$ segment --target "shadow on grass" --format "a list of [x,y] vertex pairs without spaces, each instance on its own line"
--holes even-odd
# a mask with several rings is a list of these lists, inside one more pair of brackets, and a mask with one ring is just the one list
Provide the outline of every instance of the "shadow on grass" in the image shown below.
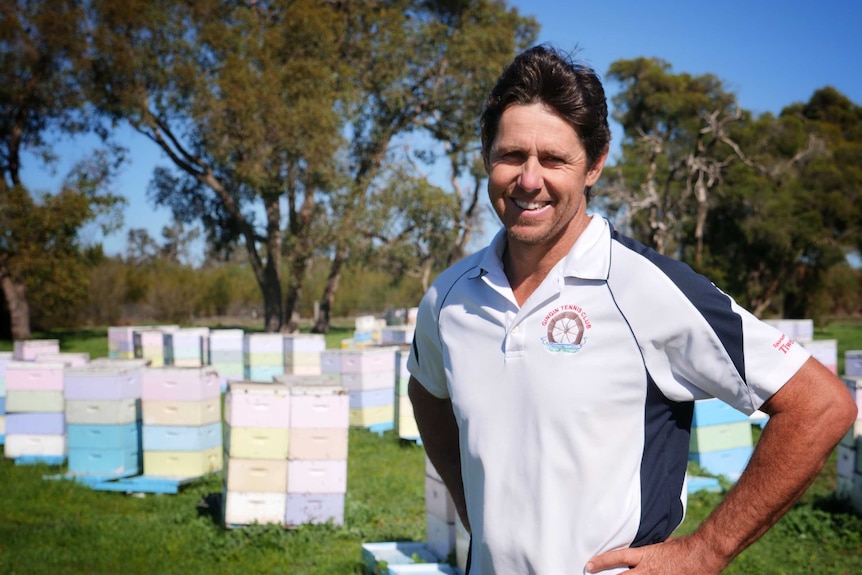
[[223,512],[224,506],[224,494],[221,492],[213,492],[205,495],[196,505],[198,517],[207,518],[214,524],[218,526],[224,526],[224,516]]

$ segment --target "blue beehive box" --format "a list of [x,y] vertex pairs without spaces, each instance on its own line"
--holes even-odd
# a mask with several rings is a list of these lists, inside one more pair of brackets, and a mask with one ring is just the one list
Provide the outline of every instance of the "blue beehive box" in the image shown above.
[[222,446],[222,426],[221,421],[201,426],[160,426],[148,425],[143,427],[143,434],[142,441],[144,450],[149,451],[202,451]]
[[740,447],[737,448],[698,453],[699,452],[689,452],[689,460],[698,463],[702,468],[715,475],[723,475],[733,481],[737,480],[747,465],[750,458],[753,452],[754,447]]
[[699,491],[718,492],[722,490],[718,479],[713,477],[693,476],[689,476],[687,479],[687,493],[692,494]]
[[692,427],[732,423],[746,421],[750,421],[747,415],[719,399],[711,398],[713,399],[695,400]]
[[128,424],[116,425],[82,424],[68,424],[66,429],[68,446],[72,448],[115,449],[125,448],[139,450],[141,442],[141,422],[133,422]]
[[[391,570],[397,566],[408,566],[437,565],[440,559],[424,542],[382,542],[378,543],[363,543],[362,548],[362,554],[367,573],[378,575],[389,575],[396,572]],[[441,571],[426,571],[430,573],[438,573]],[[423,573],[423,571],[416,572],[412,573]]]
[[104,475],[110,476],[135,475],[140,473],[141,465],[141,452],[137,449],[104,449],[82,448],[70,448],[68,454],[68,472],[75,474]]

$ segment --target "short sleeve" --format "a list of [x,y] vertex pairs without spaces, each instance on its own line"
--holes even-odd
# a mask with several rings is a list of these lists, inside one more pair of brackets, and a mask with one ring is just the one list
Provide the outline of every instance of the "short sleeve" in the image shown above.
[[411,375],[430,393],[434,396],[442,399],[450,397],[447,381],[442,344],[439,332],[439,310],[436,305],[437,295],[436,287],[432,286],[422,299],[419,305],[411,351],[407,363],[407,368]]

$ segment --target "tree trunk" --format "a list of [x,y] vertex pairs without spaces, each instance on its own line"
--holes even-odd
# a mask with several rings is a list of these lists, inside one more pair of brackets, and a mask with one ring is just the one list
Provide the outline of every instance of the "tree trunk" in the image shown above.
[[308,256],[299,255],[295,255],[292,261],[284,309],[284,318],[282,329],[285,333],[297,333],[299,329],[300,310],[302,289],[304,284]]
[[343,247],[338,247],[331,263],[330,270],[321,300],[320,305],[320,312],[313,328],[313,333],[328,333],[330,326],[331,314],[331,310],[339,284],[343,264],[347,256],[347,250]]
[[26,340],[31,339],[32,335],[31,330],[29,308],[26,297],[26,288],[22,280],[15,279],[5,270],[0,270],[0,282],[8,308],[11,324],[11,334],[13,340]]
[[282,246],[280,223],[280,210],[278,194],[262,193],[266,216],[266,260],[261,287],[264,298],[264,311],[265,331],[272,333],[279,332],[283,324],[283,317],[280,262],[281,264]]
[[264,328],[266,332],[273,333],[277,332],[281,329],[282,319],[282,304],[281,297],[282,295],[279,274],[270,256],[265,267],[262,281],[260,282],[260,286],[264,302]]

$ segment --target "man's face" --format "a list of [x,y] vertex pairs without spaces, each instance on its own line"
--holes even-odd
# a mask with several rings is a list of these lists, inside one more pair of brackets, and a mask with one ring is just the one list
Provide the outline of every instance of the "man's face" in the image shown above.
[[542,103],[525,105],[512,105],[503,112],[495,138],[490,147],[487,167],[489,175],[488,190],[491,204],[508,232],[510,247],[513,242],[528,246],[544,245],[549,248],[560,242],[571,245],[590,220],[586,214],[585,187],[594,185],[601,173],[604,157],[588,170],[587,154],[576,132],[569,124]]

